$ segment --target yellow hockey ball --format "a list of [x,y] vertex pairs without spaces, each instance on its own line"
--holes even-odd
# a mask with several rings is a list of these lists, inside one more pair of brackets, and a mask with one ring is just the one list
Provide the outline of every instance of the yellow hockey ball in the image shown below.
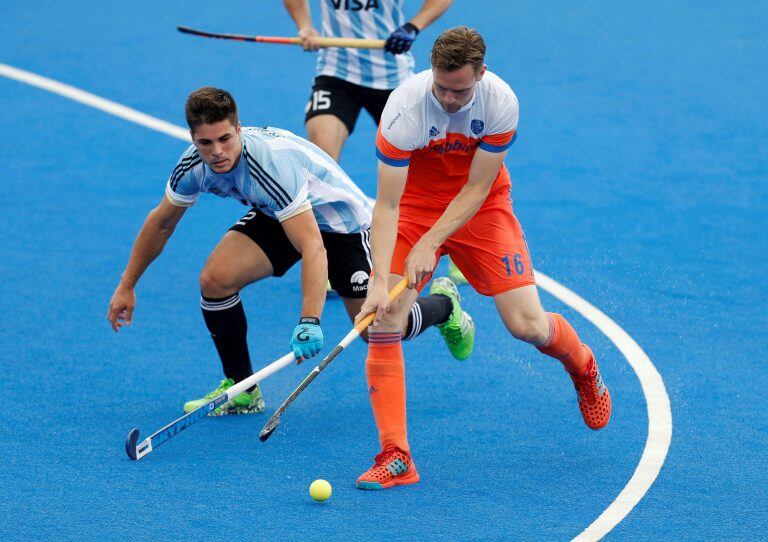
[[309,491],[311,498],[318,502],[323,502],[330,498],[332,493],[332,489],[331,484],[327,481],[322,479],[318,479],[313,482],[310,486]]

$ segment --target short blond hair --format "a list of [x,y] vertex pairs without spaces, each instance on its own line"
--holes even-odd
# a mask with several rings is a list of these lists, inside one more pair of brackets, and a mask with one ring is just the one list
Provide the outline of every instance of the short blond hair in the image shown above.
[[457,71],[467,64],[472,64],[475,72],[479,72],[483,68],[486,45],[481,35],[474,29],[464,26],[459,26],[444,31],[436,40],[431,50],[430,60],[433,67],[449,71]]

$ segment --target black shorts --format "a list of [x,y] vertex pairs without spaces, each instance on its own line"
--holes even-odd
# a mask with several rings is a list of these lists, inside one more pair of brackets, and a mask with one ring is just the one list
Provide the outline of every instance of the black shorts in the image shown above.
[[[345,234],[321,231],[328,261],[328,275],[332,287],[341,297],[354,298],[364,298],[367,293],[368,280],[371,269],[369,231]],[[273,267],[273,276],[279,277],[284,275],[293,265],[301,259],[301,255],[292,245],[279,221],[271,218],[254,208],[229,229],[245,234],[251,239],[264,251]]]
[[326,114],[334,115],[344,123],[350,134],[352,133],[361,108],[365,108],[378,126],[385,105],[392,89],[374,89],[350,83],[339,78],[327,76],[319,76],[315,78],[310,98],[306,108],[305,122],[315,116]]

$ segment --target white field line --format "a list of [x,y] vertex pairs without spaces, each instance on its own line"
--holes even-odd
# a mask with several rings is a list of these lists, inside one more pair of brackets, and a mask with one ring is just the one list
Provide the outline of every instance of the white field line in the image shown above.
[[130,108],[76,88],[45,77],[0,63],[0,75],[43,89],[126,120],[186,141],[191,142],[191,138],[188,130]]
[[672,431],[672,419],[669,399],[661,376],[647,355],[629,334],[604,313],[570,290],[545,275],[537,272],[536,277],[538,286],[574,309],[599,329],[622,353],[638,377],[646,400],[648,419],[648,434],[644,450],[639,462],[631,478],[624,488],[604,512],[573,540],[581,542],[600,540],[625,518],[646,493],[657,477],[663,465],[670,446]]
[[[657,477],[667,456],[672,434],[672,421],[670,403],[662,378],[649,358],[636,342],[617,324],[601,311],[573,292],[545,275],[536,272],[536,280],[540,287],[581,314],[609,338],[627,360],[639,379],[646,400],[648,416],[648,434],[644,451],[632,476],[624,488],[612,503],[582,532],[574,540],[579,542],[594,541],[601,539],[623,520],[643,497]],[[191,141],[188,130],[68,85],[0,63],[0,75],[52,92],[126,120],[186,141]]]

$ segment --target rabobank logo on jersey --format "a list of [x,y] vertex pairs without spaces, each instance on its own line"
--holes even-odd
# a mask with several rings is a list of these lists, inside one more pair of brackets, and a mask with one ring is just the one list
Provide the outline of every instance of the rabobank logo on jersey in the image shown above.
[[362,291],[366,291],[369,278],[369,275],[366,271],[360,270],[353,273],[350,279],[350,283],[352,284],[352,290],[356,292]]
[[428,147],[428,152],[434,152],[442,156],[447,153],[456,151],[466,153],[471,152],[478,142],[470,140],[469,144],[464,143],[459,138],[454,140],[445,142],[440,144],[435,144]]
[[471,130],[475,135],[479,134],[483,131],[484,127],[484,122],[481,120],[477,119],[473,119],[471,122]]

